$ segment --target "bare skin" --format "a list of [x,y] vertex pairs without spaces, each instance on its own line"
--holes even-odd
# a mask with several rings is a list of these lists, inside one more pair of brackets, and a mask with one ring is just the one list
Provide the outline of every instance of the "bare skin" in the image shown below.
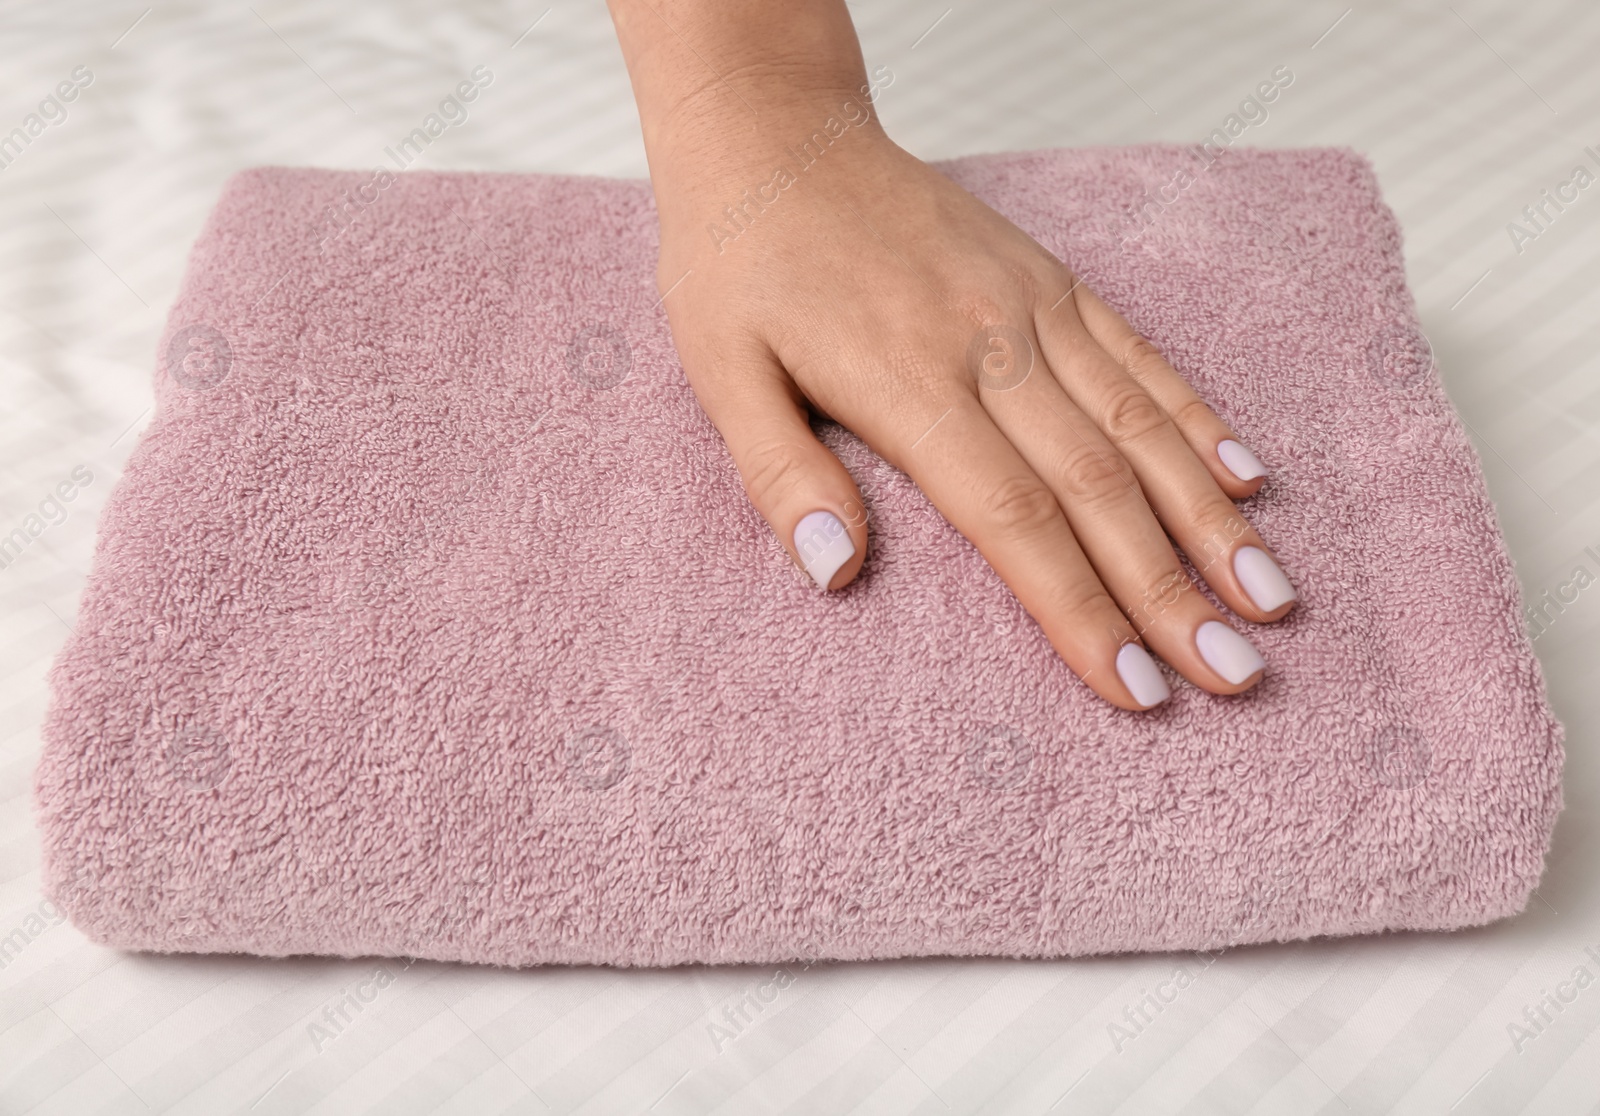
[[1259,667],[1231,681],[1203,657],[1196,633],[1209,621],[1228,623],[1188,579],[1172,544],[1180,545],[1228,608],[1251,622],[1276,621],[1293,608],[1293,598],[1258,609],[1233,561],[1243,547],[1272,552],[1233,506],[1264,483],[1230,472],[1217,447],[1237,438],[1158,352],[1057,259],[1006,219],[891,141],[868,97],[885,75],[868,76],[843,0],[610,0],[638,103],[662,231],[657,280],[682,363],[700,402],[725,439],[751,499],[795,561],[807,565],[794,534],[803,517],[826,510],[843,525],[855,550],[823,587],[836,590],[856,578],[868,549],[868,528],[856,483],[810,428],[812,412],[837,421],[911,478],[998,572],[1070,667],[1098,694],[1123,709],[1144,709],[1162,700],[1146,682],[1141,701],[1118,670],[1124,645],[1142,645],[1195,685],[1221,695],[1246,691],[1263,677]]

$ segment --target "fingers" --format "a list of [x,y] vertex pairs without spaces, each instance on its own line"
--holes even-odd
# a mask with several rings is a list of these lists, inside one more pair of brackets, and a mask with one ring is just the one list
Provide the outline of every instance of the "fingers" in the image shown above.
[[923,432],[912,440],[883,428],[867,430],[868,440],[914,480],[944,516],[973,543],[1034,618],[1068,666],[1097,694],[1124,709],[1143,710],[1171,696],[1167,683],[1084,554],[1051,490],[1033,471],[969,392],[954,390],[941,404],[928,399]]
[[854,579],[864,560],[867,542],[866,519],[858,488],[841,462],[815,438],[798,391],[771,353],[763,350],[735,360],[701,361],[691,379],[704,409],[722,435],[739,470],[747,494],[791,556],[822,590],[839,589]]
[[1148,504],[1130,464],[1093,421],[1074,404],[1047,369],[1012,387],[991,390],[981,375],[979,399],[1000,430],[1054,494],[1072,531],[1099,577],[1146,644],[1177,671],[1198,686],[1216,693],[1237,693],[1256,684],[1265,665],[1186,575],[1166,534]]
[[[1281,619],[1292,607],[1297,594],[1263,539],[1238,512],[1228,492],[1218,485],[1215,470],[1204,462],[1168,410],[1107,352],[1064,305],[1053,313],[1041,316],[1038,325],[1042,349],[1061,387],[1127,459],[1167,534],[1181,547],[1199,573],[1233,611],[1254,623]],[[1168,367],[1162,375],[1153,371],[1145,354],[1143,374],[1171,400],[1184,397],[1169,381],[1182,381]],[[1202,424],[1201,412],[1210,414],[1203,404],[1188,409],[1190,424]],[[1129,331],[1120,335],[1125,349],[1134,348]],[[1110,339],[1109,320],[1102,314],[1098,320]]]
[[1267,469],[1226,423],[1222,421],[1162,356],[1155,346],[1141,336],[1091,289],[1080,283],[1072,291],[1078,316],[1091,337],[1124,368],[1173,420],[1196,456],[1207,467],[1216,483],[1233,499],[1243,498],[1260,490]]

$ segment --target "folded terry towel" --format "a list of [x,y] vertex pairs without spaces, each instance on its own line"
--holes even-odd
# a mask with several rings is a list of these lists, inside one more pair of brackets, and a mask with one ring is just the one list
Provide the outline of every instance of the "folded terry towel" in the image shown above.
[[[646,183],[553,176],[250,170],[231,180],[198,243],[157,359],[157,409],[107,507],[77,627],[56,666],[37,790],[47,889],[93,939],[136,950],[411,956],[495,963],[594,962],[622,965],[1192,949],[1389,929],[1462,928],[1519,912],[1537,881],[1560,801],[1561,746],[1474,452],[1443,393],[1405,285],[1398,229],[1363,158],[1344,150],[1233,151],[1207,166],[1188,148],[1160,146],[969,157],[941,168],[1052,249],[1153,340],[1273,469],[1265,491],[1243,505],[1302,590],[1285,622],[1243,628],[1270,665],[1250,694],[1221,698],[1183,684],[1152,714],[1116,710],[1079,684],[993,572],[905,478],[836,426],[822,431],[860,483],[871,512],[872,550],[856,584],[824,596],[794,567],[746,500],[726,450],[683,380],[654,281],[657,224]],[[1169,201],[1157,187],[1183,168],[1192,182]]]

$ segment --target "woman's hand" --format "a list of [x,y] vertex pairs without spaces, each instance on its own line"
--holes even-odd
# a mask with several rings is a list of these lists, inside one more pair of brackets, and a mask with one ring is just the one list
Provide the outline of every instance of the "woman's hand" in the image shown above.
[[[876,120],[848,15],[836,0],[788,8],[722,3],[702,20],[699,1],[613,0],[614,12],[640,100],[663,234],[658,277],[678,351],[697,396],[728,444],[751,499],[791,555],[826,590],[853,579],[867,552],[867,525],[852,477],[809,428],[809,409],[838,421],[911,478],[996,569],[1072,669],[1109,702],[1135,710],[1165,701],[1169,688],[1141,642],[1196,685],[1219,694],[1246,690],[1262,676],[1263,659],[1193,587],[1168,539],[1175,540],[1230,609],[1254,622],[1276,620],[1291,608],[1295,592],[1232,500],[1255,492],[1265,470],[1159,354],[1046,250],[987,206],[891,142]],[[662,84],[683,91],[659,109],[645,106]]]

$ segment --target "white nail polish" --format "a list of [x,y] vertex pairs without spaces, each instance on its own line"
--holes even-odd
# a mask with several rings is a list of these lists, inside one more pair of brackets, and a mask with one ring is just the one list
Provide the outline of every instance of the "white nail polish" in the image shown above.
[[838,518],[826,511],[815,511],[803,517],[795,529],[794,546],[806,571],[821,589],[826,591],[834,575],[855,553],[855,547],[848,532]]
[[1216,452],[1223,463],[1240,481],[1248,481],[1266,475],[1267,469],[1254,453],[1237,441],[1229,439],[1219,442]]
[[1137,644],[1127,643],[1119,651],[1116,658],[1117,673],[1136,701],[1147,708],[1156,705],[1170,698],[1171,691],[1157,664],[1144,648]]
[[1296,592],[1278,565],[1261,549],[1245,545],[1236,551],[1233,561],[1233,568],[1240,583],[1256,606],[1264,612],[1270,612],[1297,598]]
[[1231,684],[1240,684],[1257,672],[1265,669],[1265,660],[1248,640],[1226,624],[1218,621],[1206,621],[1196,632],[1196,643],[1201,656],[1209,666]]

